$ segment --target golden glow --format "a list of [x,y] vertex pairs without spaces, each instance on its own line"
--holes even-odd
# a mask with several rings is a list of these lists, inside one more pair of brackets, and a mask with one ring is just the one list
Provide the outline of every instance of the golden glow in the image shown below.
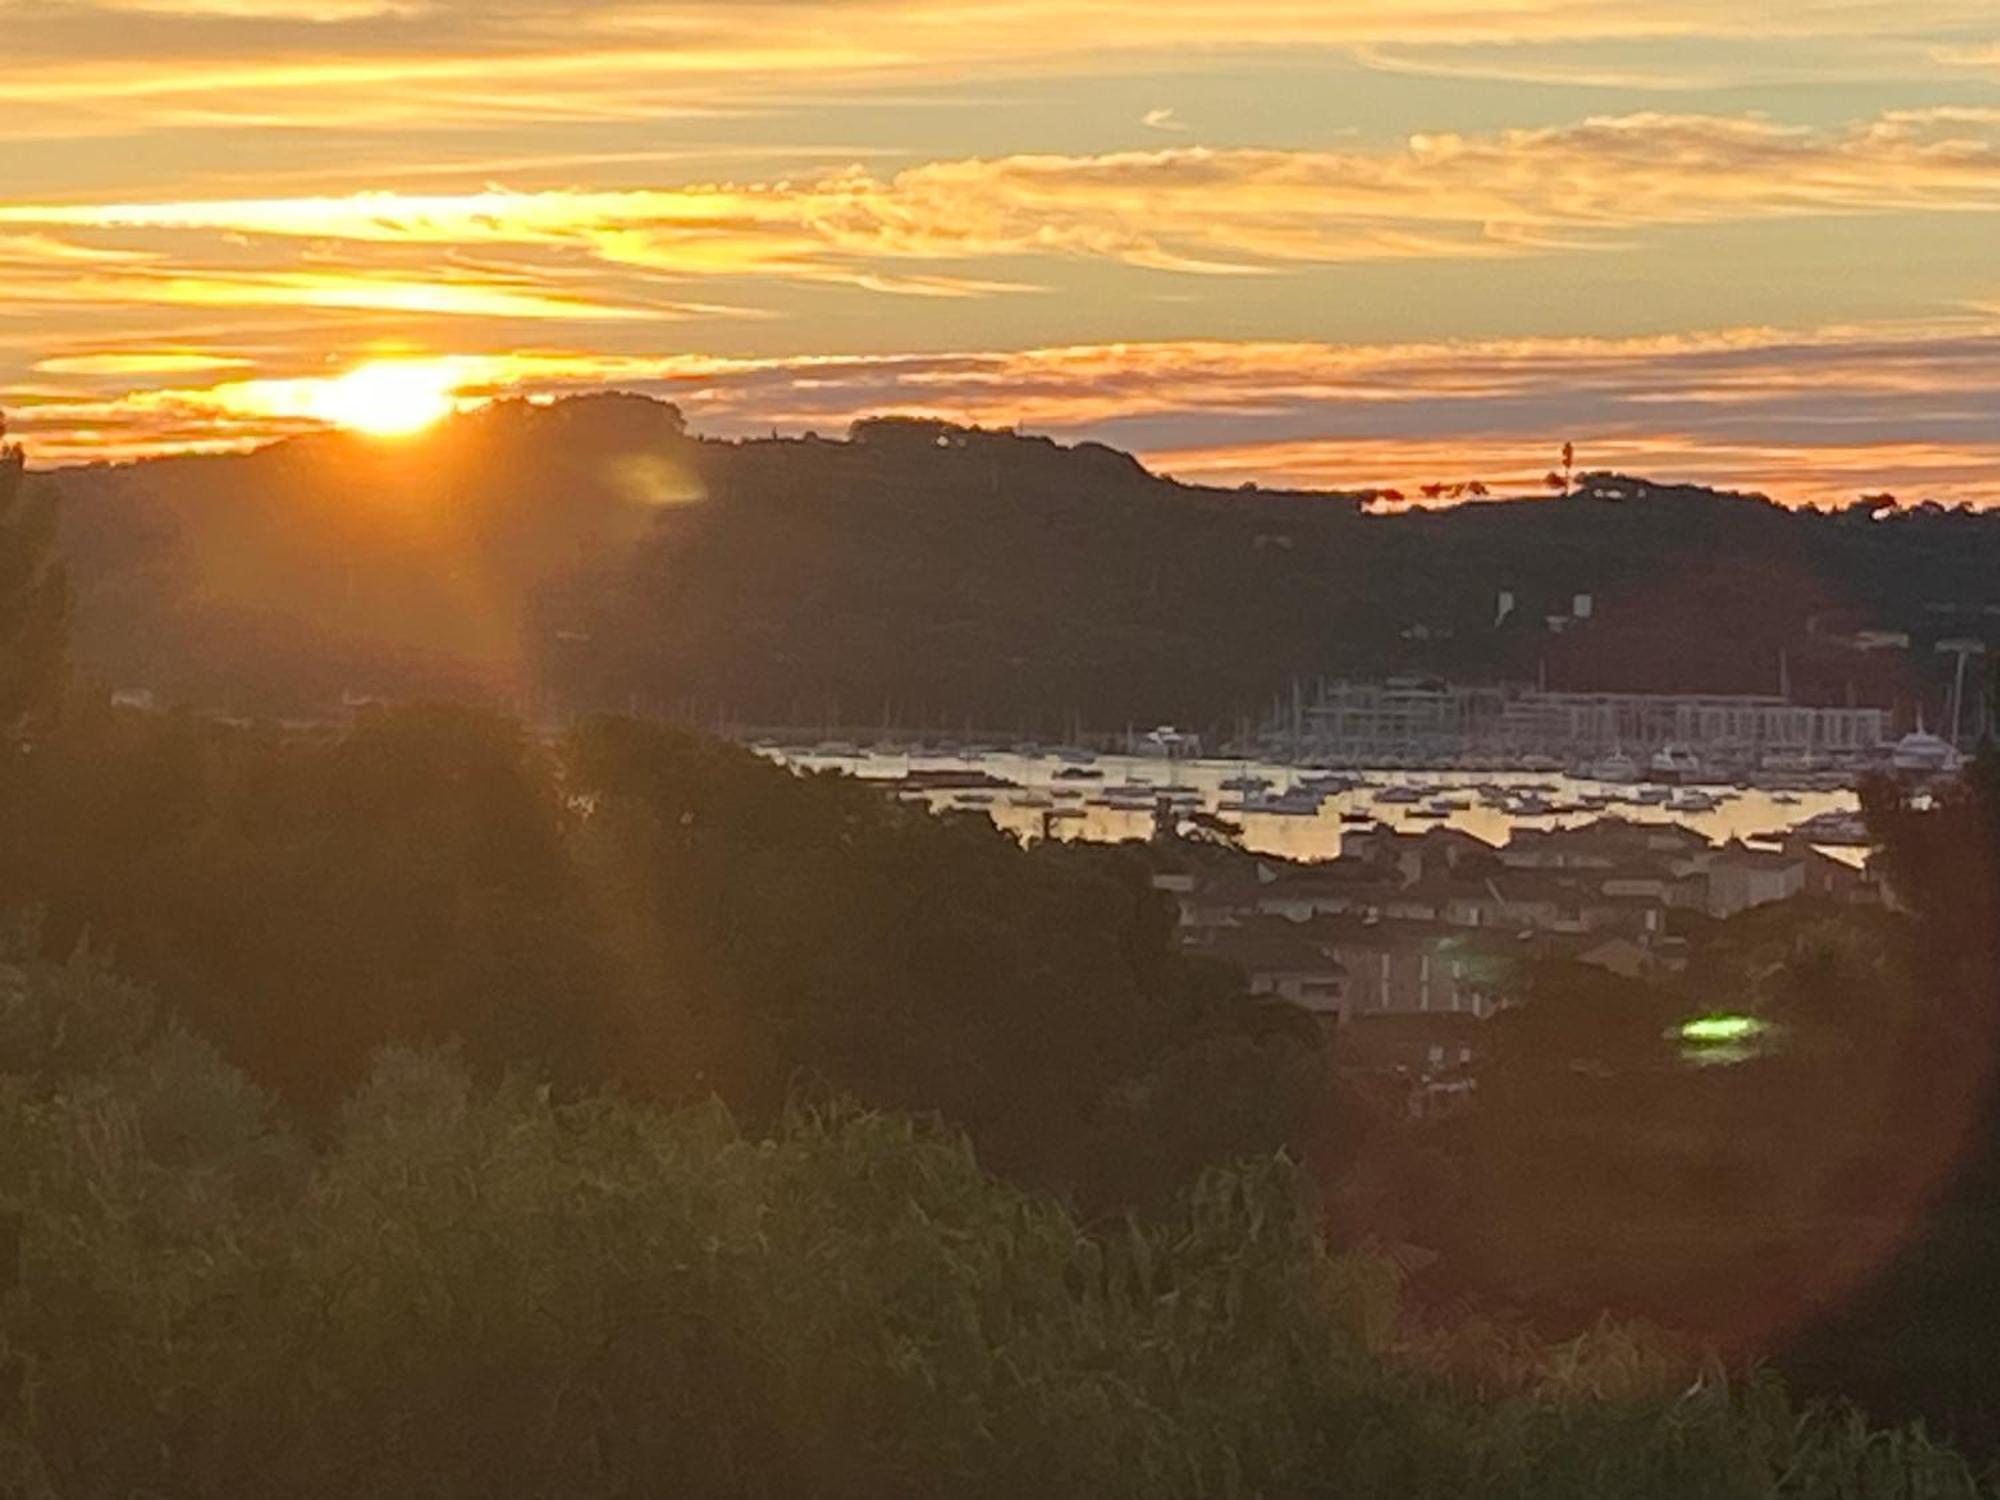
[[439,421],[455,409],[453,368],[444,361],[387,360],[365,363],[330,381],[306,382],[305,414],[327,423],[376,436],[398,436],[414,433]]

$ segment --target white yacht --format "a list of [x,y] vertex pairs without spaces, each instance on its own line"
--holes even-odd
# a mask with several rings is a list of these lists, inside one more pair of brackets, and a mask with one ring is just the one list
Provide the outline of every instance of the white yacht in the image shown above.
[[1871,836],[1864,817],[1856,812],[1827,811],[1808,818],[1793,827],[1792,836],[1813,844],[1862,846],[1871,843]]
[[1897,741],[1891,752],[1892,766],[1900,773],[1919,775],[1933,775],[1950,774],[1958,769],[1962,759],[1958,751],[1942,738],[1928,732],[1920,724],[1918,728]]
[[1361,778],[1350,773],[1335,771],[1313,771],[1299,777],[1295,785],[1314,789],[1330,795],[1353,790],[1362,784]]
[[1220,790],[1234,792],[1262,792],[1271,787],[1273,783],[1271,778],[1246,771],[1222,780],[1218,783]]
[[1323,799],[1319,793],[1308,788],[1296,787],[1280,793],[1246,796],[1241,804],[1241,811],[1288,816],[1315,816],[1320,811]]
[[1582,778],[1609,784],[1628,784],[1640,780],[1641,768],[1636,759],[1620,750],[1615,750],[1610,754],[1581,767]]
[[1665,784],[1684,784],[1698,779],[1701,772],[1701,763],[1693,751],[1684,744],[1668,743],[1654,754],[1649,764],[1648,779]]
[[1133,752],[1139,755],[1158,758],[1177,759],[1191,758],[1200,755],[1200,736],[1181,731],[1170,725],[1161,725],[1133,739]]
[[1715,811],[1721,804],[1721,799],[1714,795],[1697,789],[1687,788],[1676,793],[1665,805],[1667,811],[1683,813],[1705,813]]

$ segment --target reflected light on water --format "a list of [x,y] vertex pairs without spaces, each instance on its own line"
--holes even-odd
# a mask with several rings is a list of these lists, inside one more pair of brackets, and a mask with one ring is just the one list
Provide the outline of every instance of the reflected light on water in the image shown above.
[[[1316,812],[1303,815],[1226,811],[1221,815],[1242,828],[1242,845],[1252,852],[1306,862],[1336,858],[1340,851],[1343,821],[1367,818],[1398,829],[1453,828],[1499,846],[1515,828],[1573,827],[1608,815],[1633,821],[1682,823],[1717,843],[1779,833],[1817,814],[1855,811],[1859,799],[1849,790],[1718,789],[1717,805],[1695,812],[1629,800],[1634,787],[1603,785],[1545,772],[1457,772],[1370,771],[1364,785],[1327,797]],[[1200,794],[1200,807],[1217,812],[1232,796],[1220,783],[1247,773],[1267,778],[1280,793],[1310,773],[1292,766],[1236,760],[1173,761],[1118,755],[1102,755],[1092,763],[1102,778],[1083,783],[1055,779],[1064,763],[1047,757],[998,752],[972,758],[880,752],[858,755],[823,755],[808,751],[789,751],[784,760],[817,769],[840,769],[868,779],[898,779],[913,768],[981,770],[1008,784],[975,805],[1001,827],[1023,836],[1040,836],[1043,808],[1012,805],[1020,794],[1081,793],[1067,800],[1084,814],[1058,823],[1057,837],[1106,841],[1148,837],[1153,822],[1150,807],[1107,807],[1096,801],[1106,788],[1141,781]],[[1567,805],[1590,793],[1616,798],[1605,805],[1542,815],[1526,814],[1472,800],[1440,816],[1427,813],[1421,802],[1473,783],[1489,783],[1506,789],[1554,786],[1553,800]],[[1418,787],[1424,795],[1418,804],[1383,803],[1377,795],[1390,786]],[[932,807],[950,808],[959,794],[942,790],[929,795]],[[1828,853],[1858,865],[1864,852],[1829,847]]]

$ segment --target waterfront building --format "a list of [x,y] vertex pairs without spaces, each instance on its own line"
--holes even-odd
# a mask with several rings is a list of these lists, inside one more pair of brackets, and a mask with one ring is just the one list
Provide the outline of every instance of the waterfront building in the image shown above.
[[1702,765],[1849,764],[1878,755],[1889,742],[1890,712],[1874,706],[1817,706],[1796,703],[1781,695],[1670,694],[1554,691],[1519,684],[1461,684],[1426,678],[1393,677],[1379,680],[1322,680],[1309,692],[1302,690],[1264,726],[1267,742],[1295,757],[1355,764],[1390,764],[1476,758],[1515,761],[1541,756],[1571,763],[1619,757],[1690,756]]

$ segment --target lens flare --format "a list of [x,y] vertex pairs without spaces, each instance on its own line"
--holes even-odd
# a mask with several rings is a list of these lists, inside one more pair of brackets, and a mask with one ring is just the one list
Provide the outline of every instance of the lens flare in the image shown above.
[[1755,1017],[1722,1014],[1701,1017],[1687,1021],[1678,1028],[1682,1041],[1699,1044],[1718,1043],[1722,1044],[1739,1043],[1756,1039],[1769,1029]]

